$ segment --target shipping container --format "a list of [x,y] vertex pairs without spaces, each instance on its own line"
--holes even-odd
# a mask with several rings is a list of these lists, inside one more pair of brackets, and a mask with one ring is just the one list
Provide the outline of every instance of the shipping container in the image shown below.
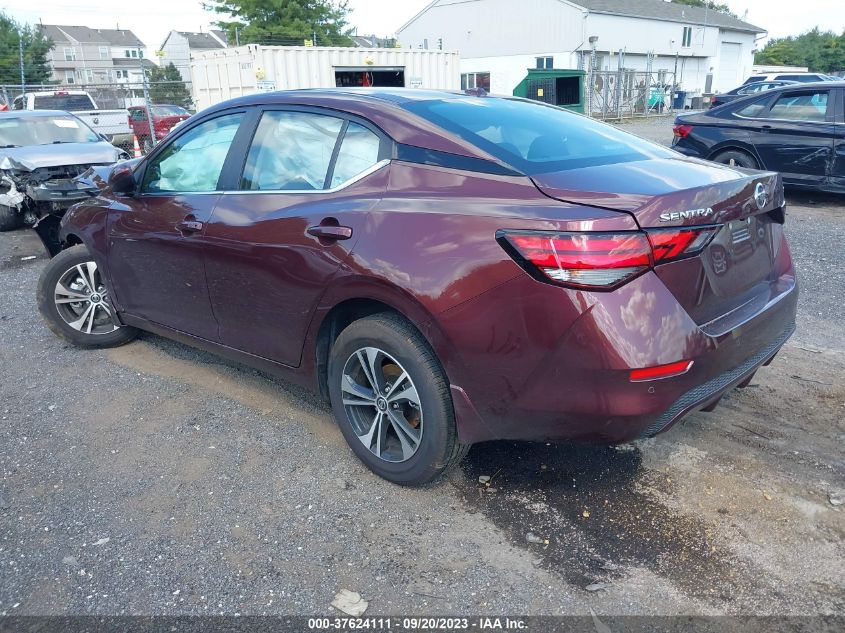
[[455,52],[438,50],[378,48],[374,49],[343,47],[292,47],[251,45],[195,53],[191,61],[192,94],[196,108],[200,110],[225,100],[262,91],[351,86],[402,87],[431,89],[460,90],[459,55]]

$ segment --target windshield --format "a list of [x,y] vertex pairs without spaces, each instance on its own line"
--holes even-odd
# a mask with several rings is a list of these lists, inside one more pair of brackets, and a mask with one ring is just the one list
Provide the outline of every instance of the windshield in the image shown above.
[[533,102],[512,99],[481,97],[411,102],[404,105],[406,109],[467,140],[495,157],[529,175],[563,170],[656,158],[668,158],[676,155],[672,151],[607,125],[556,107]]
[[32,116],[16,118],[0,118],[0,147],[38,145],[45,145],[55,143],[84,143],[97,142],[101,140],[91,129],[75,117],[57,115],[59,116]]
[[153,114],[155,117],[178,116],[184,116],[189,114],[185,109],[179,106],[171,105],[157,105],[152,107]]
[[34,109],[41,110],[89,111],[95,109],[94,105],[89,95],[85,94],[74,95],[66,94],[34,94]]

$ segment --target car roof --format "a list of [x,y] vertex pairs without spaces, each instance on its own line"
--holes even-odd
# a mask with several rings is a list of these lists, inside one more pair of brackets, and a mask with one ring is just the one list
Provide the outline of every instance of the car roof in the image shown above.
[[0,112],[0,118],[33,118],[53,116],[76,116],[71,113],[61,110],[11,110]]

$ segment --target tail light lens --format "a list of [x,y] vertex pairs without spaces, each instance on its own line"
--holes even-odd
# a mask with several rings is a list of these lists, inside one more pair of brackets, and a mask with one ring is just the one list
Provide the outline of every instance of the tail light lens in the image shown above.
[[679,124],[673,126],[673,133],[675,137],[682,138],[686,138],[691,132],[694,126],[687,124]]
[[658,264],[694,255],[702,250],[717,231],[717,226],[676,229],[658,229],[645,232],[622,232],[616,233],[594,232],[566,233],[499,231],[496,238],[510,256],[531,275],[541,281],[572,288],[596,290],[613,290]]

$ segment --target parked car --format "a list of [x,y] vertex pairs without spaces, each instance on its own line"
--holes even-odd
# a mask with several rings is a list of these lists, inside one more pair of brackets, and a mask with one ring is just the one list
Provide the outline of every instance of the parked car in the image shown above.
[[61,110],[70,112],[82,120],[92,129],[113,144],[122,147],[131,147],[133,141],[132,136],[132,130],[129,123],[129,112],[125,109],[100,109],[89,93],[78,90],[56,90],[48,91],[31,92],[20,95],[13,100],[13,110]]
[[70,205],[90,196],[92,188],[73,179],[93,166],[106,166],[128,156],[125,152],[106,142],[77,117],[66,112],[39,110],[35,111],[12,111],[0,112],[0,231],[8,231],[23,225],[34,225],[47,215],[61,216]]
[[740,99],[702,113],[678,116],[675,120],[673,148],[684,154],[753,169],[763,169],[781,172],[785,184],[837,192],[845,191],[845,81],[786,86]]
[[[175,105],[160,104],[151,106],[156,141],[163,139],[172,129],[191,116],[185,108]],[[147,151],[152,148],[150,128],[146,106],[133,106],[128,108],[132,130],[142,147]]]
[[458,461],[472,443],[499,438],[622,442],[663,432],[692,410],[713,407],[727,390],[747,384],[760,366],[769,363],[794,329],[797,289],[784,231],[783,189],[777,173],[745,171],[695,160],[585,117],[534,101],[405,89],[330,89],[256,94],[219,104],[191,118],[138,163],[98,171],[99,197],[74,206],[62,221],[60,237],[65,248],[44,269],[37,292],[40,311],[55,334],[85,348],[126,344],[140,328],[203,347],[317,390],[331,402],[334,415],[353,452],[374,472],[398,484],[424,484]]
[[715,107],[735,100],[744,96],[751,95],[763,92],[779,87],[796,84],[800,82],[781,80],[771,80],[773,81],[755,82],[749,84],[745,84],[728,92],[714,95],[711,99],[711,107]]
[[757,74],[749,76],[745,81],[743,85],[751,83],[783,80],[788,81],[793,81],[805,83],[824,81],[837,81],[839,78],[821,73],[799,72],[791,72],[787,73],[773,73]]

